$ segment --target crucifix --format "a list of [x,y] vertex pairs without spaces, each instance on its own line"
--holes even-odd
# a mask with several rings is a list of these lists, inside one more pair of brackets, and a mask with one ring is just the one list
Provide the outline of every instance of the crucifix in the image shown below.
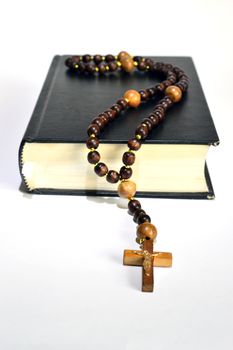
[[147,292],[153,292],[154,282],[153,267],[172,267],[172,254],[164,252],[153,252],[153,240],[144,239],[142,243],[141,250],[125,250],[124,253],[123,264],[130,266],[142,266],[142,291]]

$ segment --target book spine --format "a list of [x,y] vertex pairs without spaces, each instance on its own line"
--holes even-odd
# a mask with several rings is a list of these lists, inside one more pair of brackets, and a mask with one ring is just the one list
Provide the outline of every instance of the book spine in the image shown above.
[[44,83],[40,94],[37,101],[30,120],[25,132],[22,140],[19,147],[18,158],[19,169],[23,184],[28,192],[31,192],[27,180],[22,171],[23,167],[23,153],[25,142],[31,142],[35,141],[42,121],[44,117],[46,108],[51,94],[56,77],[58,70],[58,64],[61,57],[60,55],[55,55],[52,61]]

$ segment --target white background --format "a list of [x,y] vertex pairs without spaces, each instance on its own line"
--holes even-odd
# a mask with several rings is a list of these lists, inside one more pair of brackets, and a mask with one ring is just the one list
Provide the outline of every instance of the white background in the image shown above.
[[[100,349],[134,349],[186,350],[197,349],[231,349],[233,345],[233,286],[232,277],[233,269],[232,246],[233,241],[232,208],[232,80],[233,4],[232,0],[206,1],[90,1],[8,1],[1,1],[0,24],[0,77],[1,102],[0,117],[0,203],[1,207],[0,228],[0,346],[1,350]],[[141,279],[141,268],[122,266],[122,254],[124,249],[136,248],[135,238],[135,225],[125,209],[121,209],[117,198],[100,198],[69,196],[43,196],[24,194],[19,191],[20,180],[17,161],[18,147],[30,117],[52,58],[55,54],[116,53],[124,49],[134,55],[186,55],[193,57],[221,142],[219,147],[210,149],[208,164],[216,195],[215,201],[142,199],[142,204],[159,230],[157,250],[172,251],[174,255],[174,265],[172,269],[155,269],[155,293],[140,293]]]

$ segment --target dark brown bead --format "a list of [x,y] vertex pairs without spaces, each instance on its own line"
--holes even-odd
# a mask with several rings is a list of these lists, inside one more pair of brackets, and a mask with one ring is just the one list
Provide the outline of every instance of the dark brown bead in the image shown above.
[[134,56],[133,59],[135,62],[138,62],[142,60],[144,58],[141,56]]
[[132,168],[124,166],[122,167],[121,168],[119,174],[120,172],[120,178],[123,179],[129,179],[132,175]]
[[94,164],[98,163],[100,159],[100,155],[98,151],[92,151],[88,153],[87,158],[89,163]]
[[133,199],[129,201],[128,204],[129,213],[132,215],[134,214],[136,210],[141,209],[141,204],[138,200],[134,199]]
[[97,124],[98,125],[100,129],[104,129],[102,128],[106,125],[105,124],[104,120],[100,117],[98,117],[92,120],[92,124]]
[[105,125],[108,124],[109,120],[110,122],[110,119],[107,113],[106,114],[105,112],[100,114],[99,113],[98,118],[102,118],[101,119],[104,123]]
[[155,109],[157,109],[161,111],[161,112],[165,114],[165,110],[162,104],[160,102],[156,105]]
[[101,177],[105,176],[108,172],[108,168],[107,168],[106,164],[100,162],[100,163],[97,164],[94,168],[95,173],[99,176]]
[[94,56],[94,61],[97,65],[98,64],[102,61],[102,55],[97,54],[97,55]]
[[160,84],[155,85],[155,89],[158,91],[162,93],[163,91],[164,93],[165,87],[163,84],[164,83],[160,83]]
[[133,139],[132,139],[128,141],[128,145],[129,149],[136,151],[140,149],[141,145],[141,142],[135,138]]
[[143,71],[145,71],[147,69],[147,65],[145,61],[139,61],[137,66],[138,70]]
[[168,105],[169,105],[166,100],[162,99],[161,101],[160,99],[160,103],[166,111],[168,109]]
[[117,112],[115,110],[109,109],[105,111],[106,112],[103,112],[107,114],[110,121],[113,121],[117,115]]
[[72,65],[73,61],[71,57],[68,57],[65,61],[65,65],[70,68],[72,68]]
[[91,56],[88,54],[82,56],[83,62],[87,62],[86,63],[91,61]]
[[137,129],[136,130],[135,135],[140,135],[142,139],[145,139],[148,135],[148,127],[145,125],[139,125]]
[[124,152],[122,159],[123,163],[126,165],[132,165],[135,161],[135,154],[132,152],[126,151],[128,152]]
[[154,66],[157,71],[161,71],[163,69],[164,65],[164,63],[162,62],[155,62]]
[[158,116],[160,122],[161,120],[162,122],[163,117],[164,119],[165,114],[164,113],[160,113],[162,112],[158,110],[154,110],[153,114],[157,116]]
[[144,210],[140,208],[141,209],[137,209],[134,213],[134,215],[133,220],[137,223],[138,218],[141,213],[144,213],[145,215],[145,211]]
[[161,104],[157,104],[154,109],[154,111],[158,111],[164,116],[165,115],[165,111],[162,105]]
[[158,125],[160,121],[160,118],[156,115],[152,113],[151,113],[148,118],[152,123],[154,127],[155,126]]
[[141,100],[144,101],[148,100],[149,96],[148,92],[145,90],[140,90],[142,91],[139,91],[140,96],[141,94]]
[[150,216],[145,213],[141,213],[141,215],[140,213],[137,219],[137,222],[139,225],[145,222],[151,222],[151,220]]
[[115,60],[115,57],[113,55],[109,54],[105,56],[105,60],[106,62],[110,62]]
[[168,104],[168,108],[172,108],[171,107],[174,103],[170,97],[169,96],[165,96],[164,99]]
[[170,81],[169,80],[165,80],[162,82],[165,87],[166,88],[171,85]]
[[122,108],[119,104],[115,104],[110,108],[115,111],[116,111],[117,114],[115,115],[119,115],[122,109]]
[[100,129],[98,125],[96,124],[90,124],[90,125],[87,130],[87,132],[89,136],[93,134],[96,135],[98,135],[100,133]]
[[86,71],[90,74],[94,74],[96,70],[95,69],[96,67],[94,63],[87,63],[86,66]]
[[85,71],[86,67],[85,63],[84,62],[80,62],[79,64],[78,62],[78,69],[77,67],[78,72],[82,73],[83,72]]
[[94,148],[94,149],[98,148],[99,144],[99,139],[96,137],[90,137],[86,142],[87,149],[88,147],[89,149]]
[[108,63],[109,69],[111,72],[116,71],[118,67],[117,63],[114,61]]
[[148,131],[151,131],[153,127],[153,124],[150,119],[146,118],[145,117],[142,121],[142,124],[146,124],[148,128]]
[[117,104],[121,106],[122,107],[122,111],[124,108],[125,110],[128,105],[127,101],[126,100],[122,98],[123,99],[119,99],[117,102]]
[[117,171],[113,170],[109,170],[107,175],[106,178],[108,182],[113,183],[117,183],[119,181],[120,177],[119,173]]
[[150,98],[154,97],[156,90],[154,87],[152,87],[145,90],[147,91],[149,98]]
[[100,74],[104,74],[106,71],[106,64],[105,63],[101,63],[98,65],[99,71]]
[[75,63],[80,63],[82,59],[82,57],[77,55],[73,56],[72,57],[72,61]]

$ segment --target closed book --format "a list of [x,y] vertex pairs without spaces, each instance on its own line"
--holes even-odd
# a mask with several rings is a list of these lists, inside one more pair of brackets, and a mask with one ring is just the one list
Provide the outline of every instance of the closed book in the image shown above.
[[[154,85],[161,80],[156,74],[141,72],[136,70],[129,74],[120,72],[108,73],[102,76],[98,75],[80,75],[70,72],[64,63],[68,55],[57,55],[53,59],[37,102],[19,148],[19,167],[22,178],[21,189],[30,193],[45,194],[60,194],[113,196],[117,195],[117,184],[109,184],[105,178],[99,177],[94,173],[92,165],[87,162],[87,155],[88,151],[86,144],[88,126],[93,118],[107,109],[112,105],[129,89],[140,90]],[[193,61],[191,57],[149,57],[156,61],[160,61],[180,67],[188,75],[190,82],[189,88],[182,101],[174,105],[169,109],[163,122],[153,129],[136,154],[136,160],[133,166],[133,175],[131,179],[137,183],[137,197],[198,198],[214,198],[214,193],[207,167],[206,160],[209,147],[220,143]],[[104,129],[99,135],[100,143],[98,150],[101,155],[101,160],[111,169],[119,170],[122,165],[122,155],[127,149],[127,143],[129,139],[134,137],[135,130],[138,125],[151,111],[159,99],[155,98],[137,108],[130,108],[120,113],[120,116]]]

